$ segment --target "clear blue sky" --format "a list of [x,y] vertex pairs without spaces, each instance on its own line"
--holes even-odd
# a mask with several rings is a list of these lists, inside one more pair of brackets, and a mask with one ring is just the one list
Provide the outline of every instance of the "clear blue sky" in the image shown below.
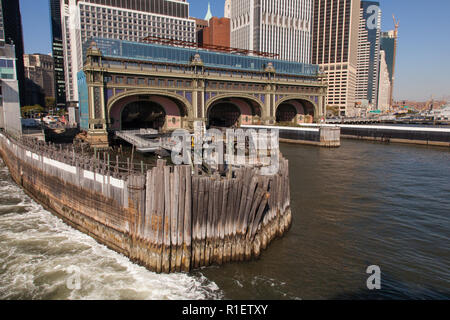
[[[399,41],[396,76],[395,99],[409,99],[424,100],[429,99],[433,94],[436,99],[445,96],[450,99],[450,0],[380,0],[381,7],[383,14],[383,30],[393,29],[392,13],[400,20]],[[25,49],[26,53],[51,53],[49,6],[49,0],[20,0],[23,24]],[[191,16],[202,18],[206,15],[208,1],[200,0],[190,0],[190,12]],[[210,0],[213,16],[223,16],[224,0]]]

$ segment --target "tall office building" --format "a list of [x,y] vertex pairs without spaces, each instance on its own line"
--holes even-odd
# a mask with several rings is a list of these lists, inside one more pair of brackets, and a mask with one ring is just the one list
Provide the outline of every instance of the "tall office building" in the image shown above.
[[387,63],[386,62],[386,55],[384,50],[380,50],[380,62],[379,73],[378,96],[378,109],[382,111],[382,112],[386,112],[390,110],[390,101],[391,81]]
[[3,18],[2,1],[3,0],[0,0],[0,46],[4,46],[5,42],[4,24]]
[[356,102],[366,101],[371,105],[372,109],[376,109],[378,105],[377,103],[378,97],[378,87],[380,48],[381,22],[381,10],[378,2],[370,1],[361,1],[359,30],[358,43],[357,70],[356,95]]
[[50,16],[51,20],[52,42],[52,52],[54,63],[54,79],[55,95],[56,103],[57,107],[62,108],[66,107],[66,87],[64,67],[63,39],[62,35],[61,14],[61,0],[50,0]]
[[227,11],[227,4],[231,4],[231,47],[239,48],[254,51],[259,51],[278,54],[278,58],[284,60],[306,63],[311,63],[311,34],[312,8],[313,0],[232,0],[226,4],[225,11]]
[[215,46],[230,47],[230,19],[226,18],[222,18],[212,17],[208,22],[208,26],[201,29],[197,32],[197,41],[200,46],[206,46],[210,45]]
[[398,29],[398,24],[395,30],[391,30],[387,32],[383,32],[381,35],[381,43],[380,47],[385,53],[385,60],[389,74],[389,78],[391,86],[390,93],[390,104],[392,107],[393,99],[393,93],[395,77],[395,73],[396,51],[397,47]]
[[319,64],[327,77],[329,88],[328,86],[327,106],[338,107],[340,116],[351,116],[356,113],[355,106],[358,38],[360,6],[361,0],[314,0],[314,12],[312,38],[312,64]]
[[231,2],[233,1],[229,0],[225,0],[224,13],[224,17],[230,19],[231,19]]
[[25,77],[27,82],[26,89],[26,98],[25,105],[33,105],[38,104],[45,107],[45,97],[55,97],[54,62],[53,56],[41,54],[24,54]]
[[20,108],[19,85],[17,78],[17,68],[16,50],[15,46],[11,44],[5,43],[4,16],[8,11],[4,9],[2,2],[6,0],[0,0],[0,127],[10,134],[17,136],[21,136],[22,130]]
[[390,80],[392,80],[393,76],[393,69],[395,57],[394,58],[395,40],[394,31],[392,30],[387,32],[383,32],[381,35],[381,50],[385,51],[385,54],[388,71]]
[[19,0],[2,0],[1,2],[3,17],[3,24],[5,43],[14,45],[15,51],[15,56],[17,60],[16,65],[16,79],[18,80],[19,88],[19,94],[21,105],[25,99],[25,85],[24,68],[23,59],[24,49],[22,29],[22,25],[20,9]]
[[195,20],[189,18],[189,4],[184,0],[149,0],[145,1],[105,0],[61,0],[61,14],[62,28],[67,101],[72,105],[78,100],[77,73],[83,67],[83,45],[90,39],[96,37],[108,39],[116,39],[140,42],[149,36],[196,42]]

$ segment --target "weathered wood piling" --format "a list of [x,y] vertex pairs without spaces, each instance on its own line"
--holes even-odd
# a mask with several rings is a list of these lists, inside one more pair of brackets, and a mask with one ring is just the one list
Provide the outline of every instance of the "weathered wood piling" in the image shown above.
[[118,163],[111,162],[105,154],[103,163],[96,155],[92,158],[77,154],[72,150],[60,150],[53,145],[37,144],[23,140],[19,141],[0,133],[0,154],[9,168],[13,179],[24,188],[26,192],[69,224],[93,237],[100,242],[158,273],[185,272],[201,267],[257,258],[273,239],[284,234],[292,222],[290,207],[289,171],[288,161],[280,156],[278,173],[269,176],[260,175],[258,169],[253,167],[242,167],[225,176],[217,174],[206,175],[188,165],[170,166],[163,160],[158,160],[157,165],[142,174],[142,168],[135,172],[128,163],[122,172]]

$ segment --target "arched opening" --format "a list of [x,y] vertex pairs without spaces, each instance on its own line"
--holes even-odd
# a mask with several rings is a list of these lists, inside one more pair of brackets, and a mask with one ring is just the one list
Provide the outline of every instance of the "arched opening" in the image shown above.
[[307,100],[301,99],[290,99],[281,102],[277,108],[276,113],[276,122],[288,122],[296,124],[307,123],[312,123],[314,119],[315,115],[315,107],[313,103]]
[[211,127],[232,127],[242,125],[249,125],[258,123],[261,117],[261,107],[257,102],[252,99],[241,97],[232,97],[228,98],[223,98],[214,102],[209,106],[207,114],[208,124]]
[[121,124],[122,130],[132,130],[144,128],[147,129],[152,129],[161,130],[165,123],[166,117],[166,113],[163,107],[155,102],[147,101],[137,101],[129,104],[124,107],[122,111],[121,120]]
[[239,121],[241,114],[240,110],[235,104],[222,102],[214,105],[210,109],[208,118],[210,127],[232,127],[237,125]]
[[187,116],[187,106],[181,100],[168,96],[153,94],[138,94],[126,96],[116,101],[110,106],[109,113],[109,117],[110,129],[115,130],[133,130],[147,128],[156,129],[160,131],[171,131],[177,129],[182,128],[182,118]]
[[276,112],[276,120],[278,123],[283,122],[290,122],[294,121],[297,114],[297,111],[295,107],[289,104],[284,103],[286,104],[281,104],[278,108]]

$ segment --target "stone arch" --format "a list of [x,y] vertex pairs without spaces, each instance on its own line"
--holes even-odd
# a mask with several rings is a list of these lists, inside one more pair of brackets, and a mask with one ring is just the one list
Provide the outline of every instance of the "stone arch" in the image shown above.
[[296,109],[297,114],[295,118],[291,122],[298,123],[311,122],[320,115],[319,109],[317,105],[314,101],[309,98],[302,96],[297,96],[293,95],[291,96],[287,96],[282,99],[278,100],[275,107],[275,114],[281,106],[285,107],[289,105]]
[[122,130],[123,112],[128,106],[133,104],[137,105],[147,103],[149,107],[159,106],[163,108],[165,116],[164,128],[169,130],[182,128],[184,118],[192,116],[192,105],[183,97],[173,93],[161,91],[149,90],[131,90],[118,94],[109,100],[107,106],[108,122],[112,130]]
[[109,115],[111,107],[117,102],[122,99],[130,96],[151,95],[160,96],[164,96],[176,99],[183,103],[185,107],[186,115],[189,117],[193,117],[193,109],[192,105],[186,98],[175,93],[162,91],[152,90],[147,90],[142,89],[138,90],[131,90],[123,92],[114,96],[108,100],[107,109]]
[[261,117],[266,117],[267,115],[264,105],[259,99],[252,95],[244,94],[239,94],[241,93],[237,94],[220,94],[213,97],[208,100],[205,104],[205,113],[207,114],[208,111],[211,106],[216,102],[220,100],[227,99],[246,99],[251,101],[255,103],[255,105],[259,108]]
[[230,109],[234,108],[238,109],[240,114],[238,116],[240,124],[252,124],[255,122],[259,122],[265,113],[264,107],[260,100],[255,97],[250,95],[236,94],[222,94],[212,98],[208,100],[205,106],[205,116],[208,120],[209,125],[212,117],[211,113],[216,108],[221,105],[230,104]]

